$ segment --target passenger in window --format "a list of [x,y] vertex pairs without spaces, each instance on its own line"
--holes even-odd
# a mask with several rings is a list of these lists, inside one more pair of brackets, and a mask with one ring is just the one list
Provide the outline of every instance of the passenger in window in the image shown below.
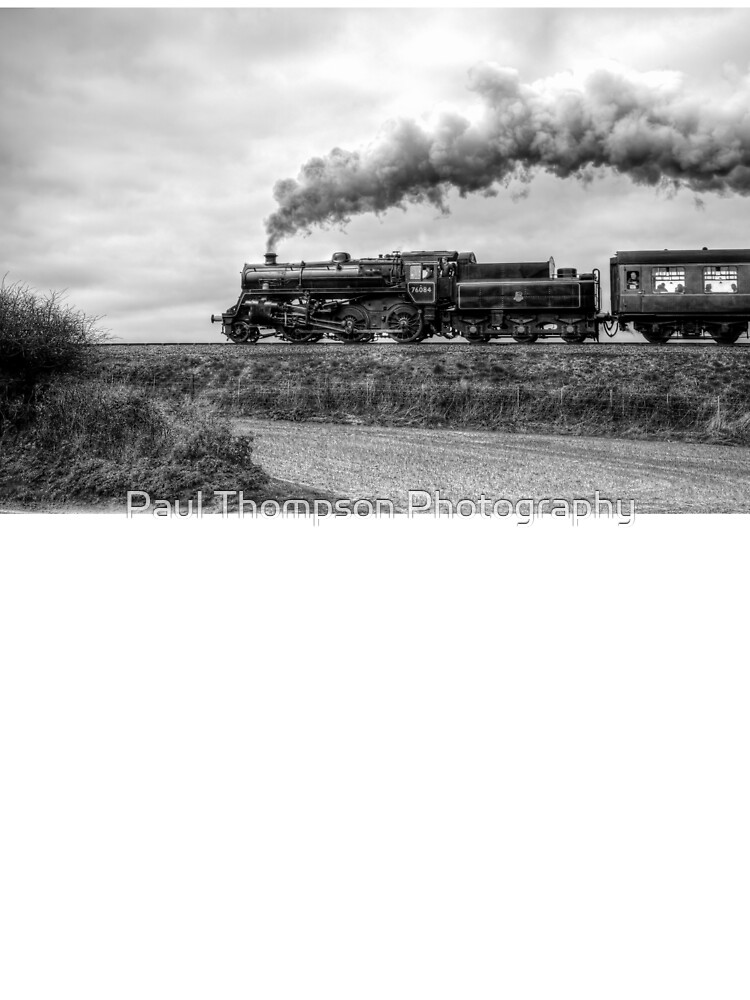
[[627,286],[626,286],[628,290],[637,290],[639,287],[639,273],[636,271],[628,271],[627,274]]
[[433,266],[423,266],[422,270],[422,274],[421,276],[423,280],[428,279],[432,279],[433,275]]
[[658,292],[666,292],[667,290],[666,285],[662,282],[656,286],[655,291]]
[[675,291],[676,293],[680,293],[684,292],[684,285],[680,283],[676,286]]

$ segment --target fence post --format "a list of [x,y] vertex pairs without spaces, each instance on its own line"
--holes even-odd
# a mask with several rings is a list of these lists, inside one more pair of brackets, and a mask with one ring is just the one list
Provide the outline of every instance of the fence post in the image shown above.
[[191,399],[194,399],[195,393],[195,375],[193,371],[191,374]]
[[613,408],[613,390],[611,387],[609,391],[610,403],[610,409],[612,412]]

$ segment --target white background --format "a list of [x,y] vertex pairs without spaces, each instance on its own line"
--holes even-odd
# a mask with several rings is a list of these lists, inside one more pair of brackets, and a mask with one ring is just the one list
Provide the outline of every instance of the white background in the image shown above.
[[0,524],[6,556],[1,583],[5,650],[0,701],[2,995],[15,998],[343,998],[551,997],[745,998],[748,987],[748,694],[744,623],[746,518],[638,516],[635,527],[565,522],[519,527],[505,521],[294,522],[129,520],[109,517],[7,517]]

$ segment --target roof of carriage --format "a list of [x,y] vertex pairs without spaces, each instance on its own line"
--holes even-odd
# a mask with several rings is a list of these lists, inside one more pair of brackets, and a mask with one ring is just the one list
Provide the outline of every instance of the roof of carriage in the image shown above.
[[612,264],[659,264],[663,265],[676,264],[709,264],[750,263],[750,249],[713,249],[704,248],[692,250],[659,250],[619,251],[610,259]]

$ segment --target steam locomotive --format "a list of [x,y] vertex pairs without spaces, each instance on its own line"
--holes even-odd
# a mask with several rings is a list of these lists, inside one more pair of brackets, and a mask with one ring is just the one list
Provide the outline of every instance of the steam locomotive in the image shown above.
[[599,339],[601,328],[611,337],[617,329],[633,329],[651,343],[664,343],[674,335],[686,338],[712,337],[717,343],[732,344],[747,330],[750,319],[750,250],[703,250],[693,251],[619,251],[610,260],[611,313],[601,314],[601,277],[598,268],[581,274],[576,268],[557,268],[553,258],[539,262],[479,263],[472,252],[442,251],[399,252],[354,260],[347,252],[336,252],[329,261],[278,264],[276,253],[266,253],[264,264],[244,264],[241,274],[241,293],[235,305],[210,321],[222,323],[222,333],[234,343],[252,343],[271,335],[292,343],[311,343],[326,338],[352,343],[386,337],[401,343],[416,343],[433,336],[464,339],[478,343],[509,337],[518,343],[531,344],[541,338],[560,337],[571,345]]

